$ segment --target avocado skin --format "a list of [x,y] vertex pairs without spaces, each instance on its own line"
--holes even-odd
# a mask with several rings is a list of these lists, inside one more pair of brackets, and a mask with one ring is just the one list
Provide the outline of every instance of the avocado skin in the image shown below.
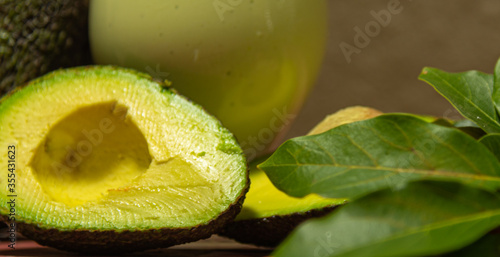
[[33,79],[50,71],[60,68],[83,65],[91,63],[90,46],[88,36],[88,0],[1,0],[0,6],[0,96]]
[[[221,230],[224,225],[233,220],[240,211],[248,187],[243,191],[238,200],[216,218],[209,222],[209,223],[190,228],[163,228],[146,230],[128,231],[123,231],[119,232],[112,230],[101,231],[97,230],[93,231],[88,230],[60,231],[56,229],[47,229],[41,228],[34,224],[18,221],[16,221],[17,231],[26,237],[35,241],[41,245],[52,247],[60,250],[90,254],[120,254],[159,248],[164,248],[208,238],[213,234]],[[1,220],[8,223],[8,216],[2,215]]]
[[339,206],[337,205],[323,208],[310,210],[303,213],[295,213],[287,215],[279,215],[263,218],[240,220],[233,221],[226,226],[218,234],[235,240],[242,243],[253,244],[258,246],[271,247],[276,247],[301,223],[307,220],[307,219],[321,217],[327,215]]

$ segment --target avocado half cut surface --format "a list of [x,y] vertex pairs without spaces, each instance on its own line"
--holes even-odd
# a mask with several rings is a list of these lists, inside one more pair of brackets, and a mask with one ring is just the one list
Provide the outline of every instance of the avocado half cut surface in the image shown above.
[[[294,198],[278,190],[272,183],[264,172],[256,167],[267,158],[265,157],[250,163],[250,177],[251,185],[241,212],[234,221],[227,225],[219,234],[236,240],[243,243],[248,243],[263,246],[274,247],[281,243],[299,224],[310,218],[323,216],[329,213],[337,207],[346,203],[348,199],[335,199],[325,198],[312,194],[302,198]],[[380,116],[382,112],[372,108],[361,106],[352,106],[338,111],[328,116],[311,130],[308,135],[323,133],[328,130],[341,125]]]
[[[0,177],[0,213],[5,223],[16,225],[17,231],[41,244],[65,250],[95,253],[119,253],[171,246],[209,237],[234,218],[240,210],[249,183],[246,162],[241,149],[230,132],[201,108],[144,74],[130,70],[105,66],[94,66],[55,71],[30,82],[27,86],[3,98],[0,103],[0,146],[6,154],[10,149],[8,158],[0,157],[0,167],[4,167],[3,175],[9,172],[15,180],[7,180],[7,175]],[[7,171],[9,160],[16,160],[14,169]],[[8,203],[13,200],[14,207]]]

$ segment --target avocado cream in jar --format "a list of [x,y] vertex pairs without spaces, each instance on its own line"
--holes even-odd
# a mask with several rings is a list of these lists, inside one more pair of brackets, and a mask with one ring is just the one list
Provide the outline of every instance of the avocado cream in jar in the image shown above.
[[119,65],[150,73],[154,78],[171,81],[173,87],[220,119],[224,126],[234,133],[249,159],[253,158],[269,150],[278,144],[301,106],[316,78],[324,52],[327,4],[324,0],[118,0],[90,0],[90,35],[93,58],[96,63]]

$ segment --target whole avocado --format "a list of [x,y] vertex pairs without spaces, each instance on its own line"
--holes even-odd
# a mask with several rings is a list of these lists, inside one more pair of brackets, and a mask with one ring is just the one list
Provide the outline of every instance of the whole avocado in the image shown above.
[[88,0],[0,0],[0,95],[3,95],[30,80],[53,70],[60,68],[89,64],[91,61],[88,36]]

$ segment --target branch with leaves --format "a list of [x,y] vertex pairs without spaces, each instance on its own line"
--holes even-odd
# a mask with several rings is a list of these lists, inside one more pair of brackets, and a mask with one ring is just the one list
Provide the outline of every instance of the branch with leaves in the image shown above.
[[351,202],[323,218],[309,221],[298,227],[274,252],[274,256],[312,256],[316,257],[333,256],[373,257],[382,256],[465,256],[469,253],[479,256],[500,256],[500,235],[490,232],[500,225],[500,65],[499,59],[493,75],[475,71],[459,73],[449,73],[433,68],[424,68],[419,78],[431,85],[453,105],[468,120],[462,121],[452,121],[407,114],[385,114],[371,119],[343,125],[320,134],[295,138],[287,141],[276,150],[274,154],[259,166],[265,172],[276,187],[291,196],[300,197],[313,193],[332,198],[349,198]]

